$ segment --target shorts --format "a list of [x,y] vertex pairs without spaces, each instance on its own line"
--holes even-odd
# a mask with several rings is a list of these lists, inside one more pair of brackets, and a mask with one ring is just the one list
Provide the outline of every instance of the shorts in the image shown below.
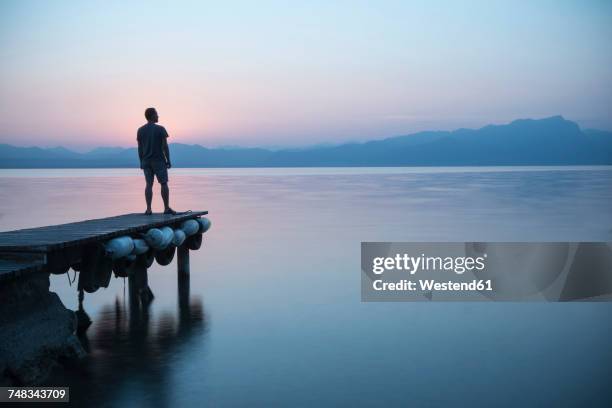
[[143,169],[145,177],[147,184],[152,184],[155,176],[160,184],[167,183],[168,181],[168,175],[167,168],[165,163],[161,161],[152,161],[143,164]]

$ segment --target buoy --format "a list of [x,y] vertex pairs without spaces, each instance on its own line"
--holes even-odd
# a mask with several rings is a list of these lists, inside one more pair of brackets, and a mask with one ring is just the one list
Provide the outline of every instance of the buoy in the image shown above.
[[145,253],[149,250],[149,246],[145,240],[143,239],[133,239],[134,247],[133,252],[132,250],[131,255],[136,255],[134,256],[140,255]]
[[197,234],[187,238],[185,245],[191,250],[197,250],[201,247],[202,241],[202,234]]
[[99,287],[107,287],[112,273],[112,262],[110,257],[106,256],[106,248],[102,245],[92,245],[84,248],[82,256],[82,261],[80,266],[79,281],[79,288],[83,288],[87,293],[92,293],[99,289]]
[[100,268],[97,270],[96,277],[97,285],[100,287],[108,288],[111,279],[112,273],[112,266],[111,268],[105,269]]
[[161,230],[156,228],[153,228],[148,230],[146,234],[145,233],[144,238],[147,244],[151,247],[155,249],[161,249],[162,247],[163,242],[164,238],[163,234]]
[[211,226],[211,222],[208,218],[202,217],[203,218],[198,218],[197,221],[198,222],[200,227],[199,231],[200,233],[204,233],[209,230]]
[[166,226],[159,229],[162,231],[163,237],[162,245],[160,249],[164,249],[168,247],[172,242],[174,238],[174,230],[170,227]]
[[181,228],[187,236],[190,236],[196,234],[199,230],[200,226],[198,222],[193,219],[192,219],[184,221],[181,225]]
[[132,262],[131,262],[128,257],[124,258],[113,261],[113,271],[116,277],[128,277],[128,269]]
[[149,251],[144,254],[138,256],[136,261],[138,265],[143,266],[147,268],[151,267],[155,259],[154,251]]
[[155,259],[160,265],[165,266],[171,263],[172,259],[173,260],[176,248],[175,246],[169,246],[165,249],[161,250],[155,252]]
[[125,236],[112,239],[105,244],[106,254],[114,260],[124,257],[131,253],[134,248],[134,243],[131,237]]
[[172,243],[173,245],[177,247],[182,245],[186,238],[186,236],[185,232],[181,229],[177,229],[175,230],[174,231],[174,237]]

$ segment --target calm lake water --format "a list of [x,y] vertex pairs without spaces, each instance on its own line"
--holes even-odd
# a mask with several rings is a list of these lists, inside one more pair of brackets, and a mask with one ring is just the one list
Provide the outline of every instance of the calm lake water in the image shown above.
[[[171,199],[175,210],[208,210],[213,224],[200,250],[192,253],[190,291],[178,291],[175,261],[165,268],[155,264],[149,271],[149,283],[156,298],[147,310],[129,310],[126,280],[113,278],[109,287],[86,296],[84,306],[93,322],[87,333],[88,359],[65,374],[57,373],[55,384],[71,385],[71,400],[92,406],[370,406],[375,405],[410,406],[610,406],[612,375],[612,304],[508,303],[360,303],[360,241],[612,241],[612,167],[594,168],[260,169],[173,169],[170,175]],[[143,178],[137,169],[80,170],[0,170],[0,231],[144,211]],[[64,275],[51,277],[51,287],[69,309],[77,310],[77,287]],[[162,202],[156,186],[153,206],[159,212]]]

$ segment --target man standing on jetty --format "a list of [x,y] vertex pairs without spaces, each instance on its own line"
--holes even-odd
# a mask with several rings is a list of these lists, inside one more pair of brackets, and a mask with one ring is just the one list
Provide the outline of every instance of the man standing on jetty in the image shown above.
[[145,195],[147,208],[144,214],[152,215],[151,205],[152,201],[154,177],[156,177],[161,186],[161,194],[164,204],[164,214],[177,214],[169,205],[168,169],[171,168],[170,156],[167,142],[168,134],[164,127],[157,124],[159,118],[156,109],[151,107],[145,110],[145,116],[147,123],[138,129],[137,136],[140,165],[144,172],[146,182]]

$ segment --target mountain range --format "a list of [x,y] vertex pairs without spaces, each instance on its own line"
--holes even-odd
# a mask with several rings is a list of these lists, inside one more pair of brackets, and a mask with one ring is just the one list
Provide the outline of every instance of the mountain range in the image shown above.
[[[319,146],[308,148],[275,150],[260,148],[208,148],[198,145],[171,143],[170,148],[173,167],[308,167],[377,166],[466,166],[519,165],[612,165],[612,132],[593,130],[583,130],[575,123],[558,116],[542,119],[520,119],[504,125],[490,125],[477,129],[460,129],[453,131],[428,131],[361,143],[350,143],[334,146]],[[137,148],[100,147],[86,153],[79,153],[60,147],[52,148],[22,147],[0,144],[0,168],[112,168],[139,167]]]

